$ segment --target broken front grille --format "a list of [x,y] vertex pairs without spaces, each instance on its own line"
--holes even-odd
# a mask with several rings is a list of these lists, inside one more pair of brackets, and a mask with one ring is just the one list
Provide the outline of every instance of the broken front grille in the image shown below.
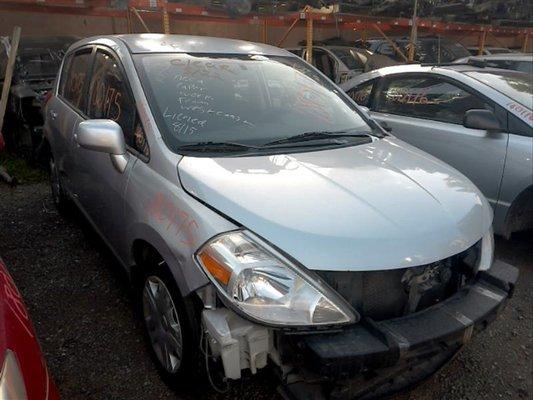
[[465,251],[440,261],[425,265],[414,267],[391,270],[354,272],[340,271],[316,271],[319,275],[363,316],[371,318],[378,321],[397,317],[425,309],[449,297],[455,293],[471,279],[480,254],[481,241]]

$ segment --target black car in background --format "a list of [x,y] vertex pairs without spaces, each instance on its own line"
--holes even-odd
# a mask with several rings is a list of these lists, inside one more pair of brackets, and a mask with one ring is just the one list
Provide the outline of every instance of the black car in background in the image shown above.
[[[470,52],[460,43],[448,39],[433,37],[422,37],[418,38],[416,45],[414,61],[422,63],[432,63],[436,64],[453,62],[454,60],[470,56]],[[387,40],[380,38],[370,39],[364,42],[360,41],[356,42],[356,46],[365,48],[375,54],[379,54],[387,56],[399,62],[404,62],[403,58],[397,53],[393,47]],[[408,50],[409,38],[394,38],[392,39],[399,49],[407,56]]]
[[[33,155],[41,142],[43,119],[41,109],[45,95],[52,88],[54,80],[61,64],[62,59],[69,46],[80,38],[69,36],[52,36],[50,37],[22,37],[19,43],[4,125],[3,132],[8,150],[28,152]],[[9,37],[0,37],[0,84],[3,84],[11,44]]]

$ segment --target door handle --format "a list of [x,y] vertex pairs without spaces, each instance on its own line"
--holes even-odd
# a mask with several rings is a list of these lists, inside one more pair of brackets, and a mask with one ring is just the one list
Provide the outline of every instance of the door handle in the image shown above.
[[52,110],[50,110],[50,116],[52,120],[55,120],[57,118],[58,114],[56,111]]

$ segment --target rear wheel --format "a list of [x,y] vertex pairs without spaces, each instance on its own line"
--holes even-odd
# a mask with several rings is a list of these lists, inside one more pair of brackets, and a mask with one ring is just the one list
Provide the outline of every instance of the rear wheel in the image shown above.
[[66,194],[64,190],[62,185],[60,175],[57,166],[53,157],[50,157],[49,165],[50,169],[50,183],[53,203],[59,212],[63,213],[68,211],[70,206],[70,200]]

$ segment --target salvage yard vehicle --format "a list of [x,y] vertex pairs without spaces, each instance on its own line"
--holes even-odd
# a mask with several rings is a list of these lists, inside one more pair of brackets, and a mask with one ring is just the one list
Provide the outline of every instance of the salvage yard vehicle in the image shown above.
[[[513,52],[512,50],[504,47],[497,47],[485,46],[482,51],[482,55],[486,55],[507,54],[512,54]],[[470,46],[466,48],[471,54],[473,56],[477,56],[479,52],[479,47],[477,46]]]
[[254,373],[268,364],[279,373],[284,393],[298,399],[343,398],[386,395],[429,376],[451,358],[477,332],[494,319],[513,292],[518,269],[493,258],[492,210],[481,192],[455,169],[388,134],[323,74],[290,52],[271,46],[235,40],[192,36],[144,34],[94,37],[82,40],[69,49],[47,108],[45,130],[51,149],[52,198],[60,209],[74,202],[104,239],[128,273],[139,296],[148,342],[163,379],[175,388],[185,385],[189,378],[207,374],[212,385],[220,387],[217,370],[228,380],[240,379],[243,369]]
[[427,152],[451,165],[467,176],[486,196],[494,210],[494,230],[498,234],[508,237],[514,232],[533,228],[533,85],[530,74],[482,67],[474,65],[423,66],[419,65],[396,66],[380,69],[357,77],[341,86],[357,103],[369,109],[372,117],[389,128],[393,135]]
[[[372,53],[363,49],[357,49],[353,47],[336,45],[330,46],[313,45],[312,54],[312,64],[335,83],[342,83],[359,74],[365,72],[365,66]],[[300,46],[285,49],[306,60],[307,52],[306,46]]]
[[[21,149],[35,151],[42,142],[42,132],[43,118],[41,110],[46,93],[51,89],[65,52],[71,44],[79,39],[71,36],[51,36],[49,37],[22,37],[19,43],[6,115],[6,125],[4,133],[8,148],[12,151]],[[10,46],[9,38],[3,36],[0,40],[0,84],[3,84]]]
[[454,62],[463,64],[468,62],[473,63],[475,62],[483,64],[483,63],[488,67],[506,69],[533,74],[533,54],[521,53],[511,53],[507,54],[498,54],[468,57],[454,61]]
[[59,400],[59,395],[55,385],[49,373],[38,343],[37,338],[22,298],[9,273],[2,259],[0,257],[0,360],[1,364],[0,379],[0,398],[7,400]]
[[[430,36],[432,37],[419,37],[416,44],[415,53],[415,61],[426,63],[446,63],[451,62],[457,59],[467,57],[471,55],[469,51],[460,43],[443,38]],[[399,62],[406,62],[391,44],[389,41],[382,38],[376,39],[370,39],[366,41],[358,41],[356,44],[361,47],[365,48],[374,53],[387,56]],[[410,38],[392,38],[392,40],[405,56],[408,52],[407,50],[410,42]]]

